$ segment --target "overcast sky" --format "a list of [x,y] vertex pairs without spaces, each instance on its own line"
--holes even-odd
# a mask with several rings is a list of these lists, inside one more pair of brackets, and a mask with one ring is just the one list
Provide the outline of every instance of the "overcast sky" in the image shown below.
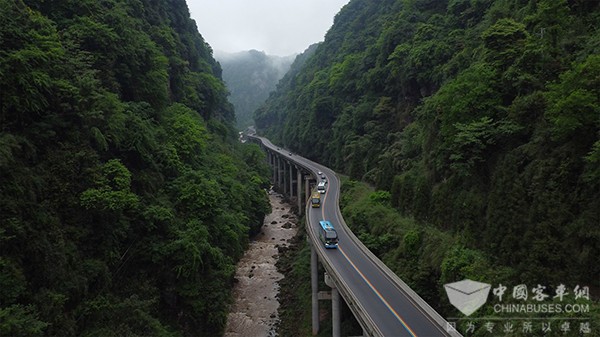
[[325,34],[332,24],[335,15],[350,0],[187,0],[191,16],[196,22],[200,33],[215,51],[235,52],[253,49],[265,52],[270,55],[285,56],[303,52],[309,45],[323,40]]

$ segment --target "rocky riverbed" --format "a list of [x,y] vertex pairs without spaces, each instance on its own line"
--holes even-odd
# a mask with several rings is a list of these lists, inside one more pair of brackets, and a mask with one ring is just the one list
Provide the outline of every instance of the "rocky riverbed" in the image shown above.
[[283,201],[283,197],[271,191],[269,197],[272,208],[272,213],[265,217],[264,223],[261,232],[251,242],[247,251],[237,265],[236,276],[237,283],[234,287],[234,302],[230,310],[225,331],[225,337],[253,337],[276,336],[275,327],[278,320],[278,312],[279,304],[277,296],[279,291],[278,281],[282,279],[283,275],[277,271],[276,262],[280,251],[288,247],[289,243],[297,231],[297,219],[291,210],[291,206]]

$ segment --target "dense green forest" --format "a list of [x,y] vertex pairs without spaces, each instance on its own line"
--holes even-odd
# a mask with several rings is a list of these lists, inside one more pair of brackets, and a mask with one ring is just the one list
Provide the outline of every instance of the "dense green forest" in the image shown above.
[[221,70],[190,17],[185,1],[123,0],[0,0],[0,336],[214,336],[220,334],[225,324],[235,264],[245,249],[249,234],[258,230],[269,207],[264,191],[267,173],[263,155],[257,146],[243,146],[236,141],[233,112],[221,75]]
[[[409,273],[424,282],[419,292],[432,285],[467,277],[493,282],[588,285],[596,295],[600,291],[598,258],[600,251],[600,4],[596,1],[568,0],[353,0],[340,11],[322,43],[297,71],[288,73],[264,105],[254,113],[258,131],[298,153],[328,165],[356,179],[366,180],[389,195],[389,203],[404,215],[458,238],[453,247],[438,246],[448,269],[442,276],[442,266],[418,261],[427,258],[419,248],[424,229],[406,234],[412,249],[394,257],[416,268]],[[356,216],[350,221],[369,234],[377,224],[377,214]],[[476,273],[482,258],[498,271],[494,274]],[[394,228],[387,226],[375,232],[375,239]],[[401,244],[392,240],[380,253]]]
[[230,53],[216,52],[215,57],[222,68],[222,76],[225,83],[230,94],[229,101],[233,104],[236,116],[237,126],[240,130],[244,129],[249,126],[254,125],[253,118],[253,114],[256,109],[263,104],[268,97],[270,92],[274,90],[279,80],[285,75],[294,59],[295,55],[287,56],[283,57],[279,56],[268,55],[264,52],[254,50],[235,53]]

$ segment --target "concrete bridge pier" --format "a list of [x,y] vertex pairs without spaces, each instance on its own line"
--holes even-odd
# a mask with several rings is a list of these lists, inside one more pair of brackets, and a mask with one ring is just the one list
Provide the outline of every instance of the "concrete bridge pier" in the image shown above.
[[270,154],[270,163],[269,163],[272,170],[272,180],[271,180],[275,185],[277,180],[277,175],[276,156],[269,152]]
[[336,286],[331,277],[325,272],[325,284],[331,287],[332,321],[332,337],[341,337],[341,333],[340,300],[340,296]]
[[289,183],[288,197],[293,198],[294,194],[293,185],[293,167],[292,163],[288,161],[287,164],[288,162],[289,178],[288,184]]
[[277,186],[280,190],[280,192],[283,187],[283,164],[280,156],[277,156],[277,169],[278,173]]
[[333,287],[331,288],[332,304],[332,323],[333,327],[332,333],[332,337],[341,337],[341,329],[340,306],[340,296],[337,288]]
[[304,200],[309,200],[310,196],[311,197],[309,189],[311,175],[307,175],[303,178],[305,178],[304,185],[305,183],[305,195]]
[[283,194],[289,197],[289,192],[288,188],[289,184],[288,182],[288,178],[290,174],[288,171],[289,171],[289,162],[288,162],[285,160],[283,160],[284,173],[283,174]]
[[302,202],[303,198],[302,197],[302,174],[300,169],[296,165],[297,179],[296,177],[297,185],[296,191],[297,197],[298,210],[299,214],[303,214]]
[[316,250],[313,244],[311,243],[311,281],[312,303],[312,332],[313,336],[318,334],[319,330],[319,323],[318,284],[318,258]]

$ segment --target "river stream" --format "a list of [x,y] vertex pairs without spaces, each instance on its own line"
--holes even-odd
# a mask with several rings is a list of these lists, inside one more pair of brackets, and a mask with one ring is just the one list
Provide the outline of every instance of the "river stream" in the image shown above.
[[284,276],[276,270],[276,263],[280,248],[287,247],[297,231],[297,218],[291,211],[291,206],[283,202],[282,196],[274,192],[270,192],[269,197],[272,208],[272,213],[265,217],[261,232],[251,242],[247,251],[237,265],[236,274],[237,282],[233,290],[234,301],[229,313],[224,337],[255,337],[276,336],[275,327],[278,320],[278,312],[279,304],[277,296],[279,291],[278,281]]

